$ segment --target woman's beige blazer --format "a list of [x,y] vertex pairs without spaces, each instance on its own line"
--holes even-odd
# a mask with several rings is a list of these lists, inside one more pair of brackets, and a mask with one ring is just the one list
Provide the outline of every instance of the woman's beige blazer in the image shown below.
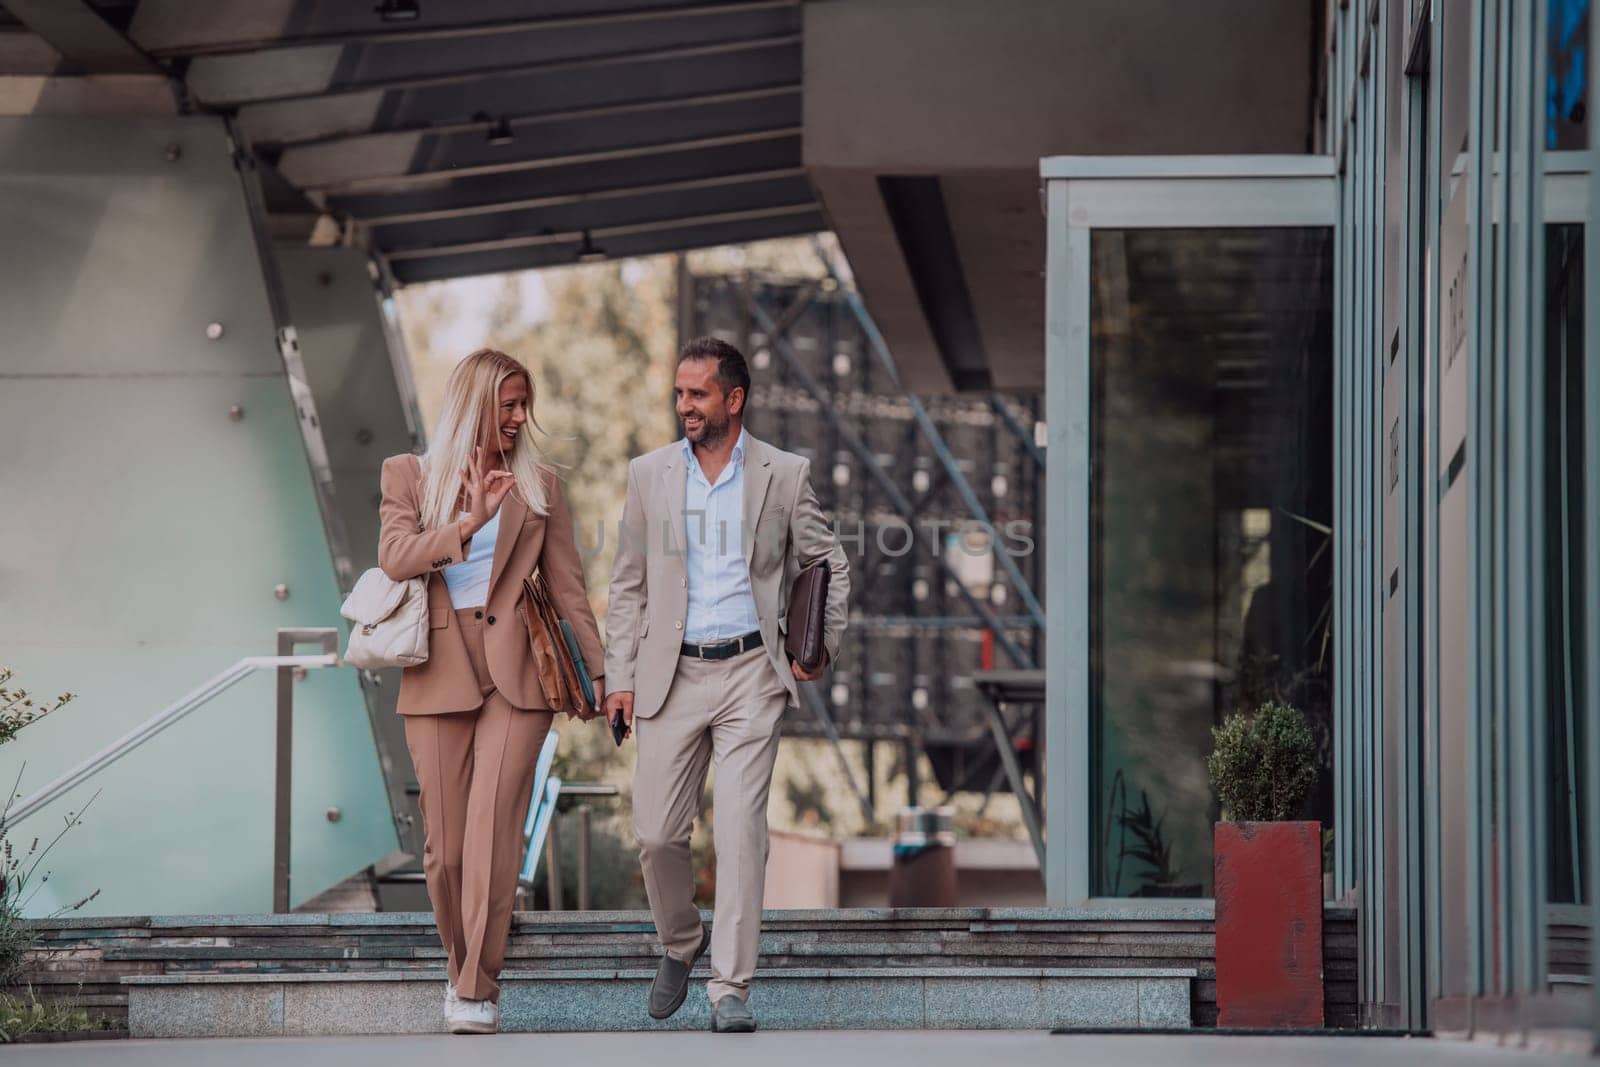
[[[547,517],[534,514],[514,490],[503,500],[485,615],[486,658],[495,687],[515,706],[526,709],[548,709],[534,666],[519,603],[523,578],[542,568],[561,616],[572,624],[588,669],[603,671],[603,651],[574,538],[573,523],[555,470],[541,465],[549,504]],[[379,567],[396,582],[436,572],[467,557],[469,542],[461,542],[458,523],[437,531],[425,529],[420,517],[422,489],[420,460],[409,453],[388,458],[383,465]],[[428,661],[403,671],[397,709],[401,715],[441,714],[475,709],[483,702],[444,580],[441,575],[428,580],[430,623]]]

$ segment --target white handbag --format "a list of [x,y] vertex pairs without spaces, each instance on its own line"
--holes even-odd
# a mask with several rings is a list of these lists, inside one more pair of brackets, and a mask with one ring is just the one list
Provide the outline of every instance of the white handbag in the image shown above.
[[414,666],[426,662],[428,657],[429,611],[425,576],[397,583],[375,566],[364,572],[342,605],[341,614],[353,624],[344,662],[361,669]]

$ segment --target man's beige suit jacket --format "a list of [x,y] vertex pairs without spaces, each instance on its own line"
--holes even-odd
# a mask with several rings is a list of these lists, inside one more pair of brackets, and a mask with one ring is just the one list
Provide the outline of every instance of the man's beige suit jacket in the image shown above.
[[[687,619],[686,496],[687,460],[680,440],[632,460],[609,594],[606,672],[608,692],[634,691],[634,716],[649,718],[661,709],[674,678]],[[791,706],[798,706],[798,689],[783,648],[790,587],[800,568],[822,557],[830,560],[831,572],[823,639],[830,663],[835,660],[846,619],[849,579],[847,558],[820,506],[810,481],[810,461],[761,441],[747,433],[743,483],[743,545],[765,651],[787,689]],[[716,545],[715,534],[707,533],[707,544]]]

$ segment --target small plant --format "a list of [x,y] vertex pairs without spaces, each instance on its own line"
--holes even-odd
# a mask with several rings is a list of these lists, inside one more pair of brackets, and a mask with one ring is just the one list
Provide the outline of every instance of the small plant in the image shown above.
[[1147,791],[1141,790],[1141,806],[1136,809],[1125,809],[1119,816],[1120,825],[1134,838],[1134,846],[1123,845],[1123,854],[1129,858],[1142,862],[1151,869],[1145,873],[1145,887],[1158,887],[1170,885],[1177,881],[1179,873],[1172,863],[1171,846],[1165,841],[1163,829],[1164,816],[1155,817]]
[[36,703],[29,691],[22,689],[13,689],[8,686],[16,673],[9,667],[0,667],[0,745],[13,740],[24,727],[53,712],[75,699],[75,694],[68,692],[63,693],[50,703]]
[[85,1008],[69,1003],[39,1001],[31,992],[21,995],[0,994],[0,1043],[7,1043],[32,1034],[45,1033],[84,1032],[115,1029],[114,1021],[105,1017],[92,1017]]
[[1148,869],[1138,873],[1139,885],[1130,895],[1142,897],[1198,897],[1203,889],[1199,883],[1181,881],[1184,872],[1165,836],[1165,814],[1157,815],[1147,790],[1139,790],[1139,807],[1131,805],[1124,772],[1120,769],[1113,775],[1105,812],[1100,847],[1112,866],[1104,873],[1106,895],[1123,896],[1123,878],[1127,861],[1137,861]]
[[[28,905],[51,876],[51,870],[38,871],[50,852],[71,829],[81,824],[83,811],[99,796],[98,790],[81,809],[67,814],[60,829],[47,842],[35,835],[27,848],[17,852],[9,835],[11,808],[18,794],[15,785],[0,809],[0,986],[18,985],[23,977],[27,953],[37,945],[38,936],[32,923],[23,918]],[[79,910],[98,897],[99,889],[87,896],[57,910],[51,917]]]
[[1220,727],[1213,727],[1215,749],[1207,760],[1207,771],[1222,806],[1224,819],[1240,821],[1282,821],[1292,819],[1302,808],[1319,775],[1316,739],[1302,712],[1292,706],[1269,700],[1251,714],[1237,713],[1228,717]]
[[[51,876],[51,870],[39,868],[55,845],[74,827],[81,824],[83,811],[100,795],[96,792],[81,809],[67,813],[60,829],[46,840],[34,835],[26,849],[18,849],[12,839],[12,808],[18,798],[22,769],[0,807],[0,986],[16,986],[22,979],[28,952],[36,947],[38,938],[34,925],[23,917],[29,903]],[[9,667],[0,667],[0,746],[15,739],[21,730],[72,701],[76,696],[67,691],[48,703],[37,703],[27,690],[10,687],[15,672]],[[34,1032],[34,1023],[52,1017],[55,1009],[32,1000],[22,1002],[13,997],[0,1007],[0,1041],[14,1024],[32,1027],[23,1032]],[[97,897],[99,890],[57,911],[52,917],[79,910]]]

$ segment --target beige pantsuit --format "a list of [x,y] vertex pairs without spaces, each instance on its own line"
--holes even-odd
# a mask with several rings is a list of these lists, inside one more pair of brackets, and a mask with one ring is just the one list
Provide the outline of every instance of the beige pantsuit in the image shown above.
[[475,711],[405,717],[407,743],[418,778],[425,831],[424,872],[440,937],[448,955],[448,976],[464,999],[496,1001],[522,857],[524,820],[530,803],[536,761],[553,719],[553,712],[518,709],[494,688],[486,667],[482,610],[464,609],[455,612],[484,699]]
[[[423,867],[450,976],[463,999],[496,1000],[524,843],[522,834],[537,758],[553,719],[540,684],[520,606],[523,578],[538,569],[546,576],[561,616],[573,625],[586,664],[601,664],[604,653],[585,587],[571,519],[560,482],[552,469],[541,467],[548,512],[537,514],[514,490],[502,502],[486,604],[455,610],[443,577],[429,579],[429,660],[403,670],[397,703],[419,784],[425,832]],[[437,573],[467,558],[470,543],[462,543],[458,523],[433,529],[421,518],[422,472],[418,457],[406,455],[388,458],[383,466],[379,566],[395,581]]]
[[690,833],[709,764],[716,768],[713,825],[718,864],[708,992],[713,1003],[730,993],[745,999],[757,961],[767,844],[767,803],[784,707],[798,705],[798,689],[783,648],[789,590],[799,568],[824,557],[832,566],[823,637],[830,661],[836,658],[846,619],[849,563],[811,488],[809,461],[747,435],[741,513],[743,550],[763,646],[727,660],[709,661],[681,655],[690,585],[685,563],[687,461],[680,441],[632,460],[610,591],[606,672],[609,691],[632,691],[638,752],[634,798],[635,826],[651,908],[665,952],[687,961],[701,936],[689,856]]
[[699,945],[702,930],[696,905],[689,839],[710,765],[714,768],[713,828],[717,875],[709,992],[712,1003],[731,992],[745,1000],[756,965],[768,845],[767,804],[787,690],[759,648],[730,659],[712,662],[682,656],[667,702],[654,717],[635,720],[639,756],[634,788],[634,821],[646,889],[657,930],[666,952],[687,960]]

